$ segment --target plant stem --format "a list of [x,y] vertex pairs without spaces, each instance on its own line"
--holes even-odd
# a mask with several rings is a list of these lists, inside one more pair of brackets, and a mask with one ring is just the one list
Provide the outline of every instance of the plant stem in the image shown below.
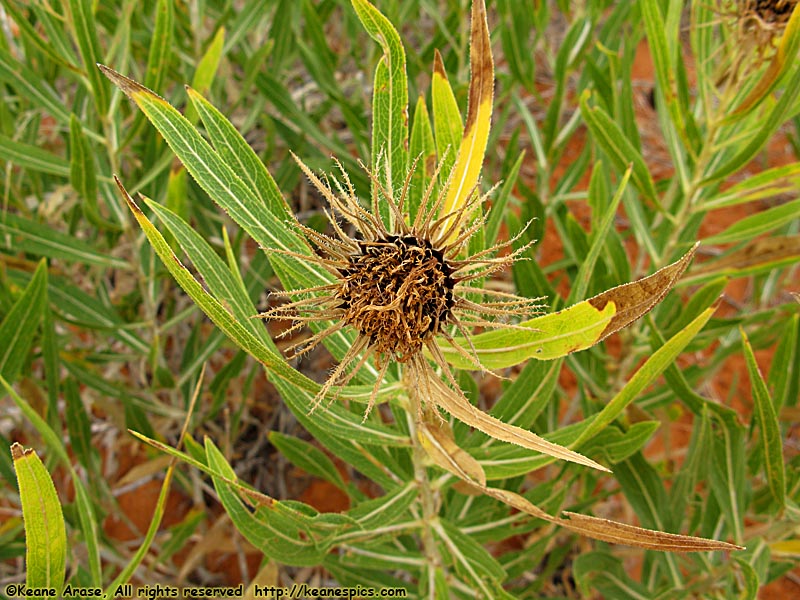
[[428,598],[435,599],[435,569],[443,565],[436,541],[433,534],[434,526],[438,518],[438,513],[434,491],[425,466],[427,454],[422,446],[417,433],[417,420],[422,413],[421,400],[414,385],[406,380],[406,388],[409,392],[410,406],[407,415],[408,426],[413,448],[412,457],[415,480],[418,486],[422,511],[421,524],[421,534],[423,555],[427,566],[427,582]]

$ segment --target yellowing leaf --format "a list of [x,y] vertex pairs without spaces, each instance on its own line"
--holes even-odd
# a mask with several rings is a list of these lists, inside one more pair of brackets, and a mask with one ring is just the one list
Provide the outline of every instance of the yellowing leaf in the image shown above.
[[[463,214],[457,217],[458,211],[464,206],[477,183],[484,157],[490,129],[494,86],[494,69],[484,0],[474,0],[472,7],[471,23],[470,60],[471,70],[467,116],[464,132],[442,211],[442,215],[451,215],[441,230],[446,231],[454,218],[463,218]],[[458,236],[456,230],[451,237]]]
[[66,561],[66,532],[62,510],[54,484],[43,463],[34,450],[25,448],[16,443],[11,446],[11,451],[18,482],[24,522],[26,546],[26,585],[31,588],[54,588],[60,591],[64,582]]
[[[663,298],[676,283],[691,261],[697,245],[677,261],[642,279],[616,287],[561,311],[532,319],[519,324],[526,329],[505,329],[492,331],[471,337],[471,342],[459,338],[456,342],[468,352],[474,350],[478,360],[486,369],[497,369],[512,366],[530,358],[549,360],[588,348],[628,325],[648,312]],[[463,354],[452,348],[442,347],[442,352],[448,363],[458,368],[470,369],[475,367]]]

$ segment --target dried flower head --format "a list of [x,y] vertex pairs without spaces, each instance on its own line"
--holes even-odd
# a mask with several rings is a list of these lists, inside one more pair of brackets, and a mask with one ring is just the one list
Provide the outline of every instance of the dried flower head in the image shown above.
[[737,0],[736,6],[730,14],[734,17],[738,28],[737,44],[742,46],[762,59],[770,55],[774,49],[776,43],[782,34],[799,0]]
[[[470,238],[485,224],[486,216],[473,217],[483,198],[474,189],[466,202],[452,212],[441,214],[448,185],[434,199],[433,194],[439,171],[434,174],[413,221],[405,211],[413,165],[398,193],[383,186],[376,175],[366,170],[374,185],[370,211],[363,207],[341,165],[342,181],[320,178],[295,156],[302,171],[330,205],[325,211],[335,236],[325,235],[296,222],[296,226],[319,251],[315,255],[286,254],[320,265],[334,277],[330,284],[276,294],[298,298],[258,315],[267,319],[290,319],[295,322],[285,335],[311,322],[330,321],[330,325],[286,350],[293,356],[299,356],[318,346],[325,338],[349,326],[357,332],[355,340],[313,400],[311,411],[316,409],[333,386],[345,386],[372,356],[379,372],[364,417],[370,413],[388,366],[393,362],[407,365],[406,378],[418,397],[453,414],[457,418],[494,437],[569,460],[603,469],[600,465],[576,453],[548,442],[528,431],[501,422],[474,407],[461,392],[439,346],[442,339],[484,372],[469,339],[472,328],[519,328],[507,319],[516,315],[527,315],[540,309],[539,299],[524,298],[504,291],[480,288],[470,284],[512,264],[528,246],[508,251],[519,236],[467,257],[462,256]],[[381,201],[389,207],[392,225],[388,227],[378,214]],[[479,293],[488,300],[478,304],[467,297],[468,293]],[[445,384],[433,369],[429,357],[439,367],[450,385]],[[453,335],[462,335],[471,351],[457,342]],[[338,215],[356,231],[348,235]]]

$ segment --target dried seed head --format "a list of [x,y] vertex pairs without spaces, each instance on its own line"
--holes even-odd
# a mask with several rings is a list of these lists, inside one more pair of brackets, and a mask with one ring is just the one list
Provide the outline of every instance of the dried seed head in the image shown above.
[[[295,331],[305,323],[332,322],[305,341],[288,347],[295,356],[309,351],[330,335],[348,326],[359,332],[353,343],[315,399],[312,409],[316,408],[331,387],[346,384],[370,357],[374,357],[378,373],[367,412],[373,405],[385,371],[392,361],[407,363],[418,371],[423,349],[427,349],[435,361],[454,383],[437,344],[441,338],[483,370],[477,358],[452,338],[454,331],[469,340],[472,327],[514,328],[519,326],[500,320],[486,320],[480,315],[489,315],[503,319],[513,315],[527,315],[538,310],[538,299],[522,298],[506,292],[469,286],[469,282],[483,279],[512,264],[527,247],[508,252],[514,238],[465,259],[459,257],[469,239],[486,221],[480,216],[467,226],[469,215],[481,199],[476,196],[451,214],[439,215],[446,188],[432,201],[433,183],[427,190],[419,212],[411,225],[402,210],[411,180],[409,172],[398,200],[368,171],[376,189],[371,212],[362,207],[344,171],[342,183],[333,179],[334,189],[298,160],[299,165],[314,186],[328,201],[333,214],[327,212],[335,237],[321,234],[300,224],[295,224],[318,249],[319,255],[284,254],[319,265],[335,278],[330,284],[290,292],[302,298],[260,314],[263,319],[294,319],[295,325],[283,333]],[[388,203],[395,224],[389,229],[377,215],[378,198]],[[356,229],[356,235],[350,236],[336,219],[337,214]],[[465,296],[472,291],[489,299],[480,305]]]
[[384,239],[358,242],[360,252],[350,256],[348,266],[340,269],[341,281],[334,295],[340,302],[339,306],[343,311],[343,320],[368,338],[378,354],[391,356],[399,362],[405,362],[422,348],[423,343],[439,333],[442,325],[448,321],[449,312],[453,307],[454,280],[451,276],[453,271],[441,251],[433,247],[430,241],[409,235],[389,235]]
[[797,0],[746,0],[742,3],[745,5],[745,9],[765,23],[785,24],[788,20],[797,3]]
[[799,0],[739,0],[734,14],[739,28],[739,44],[746,48],[753,46],[751,51],[764,56],[769,53],[782,33]]

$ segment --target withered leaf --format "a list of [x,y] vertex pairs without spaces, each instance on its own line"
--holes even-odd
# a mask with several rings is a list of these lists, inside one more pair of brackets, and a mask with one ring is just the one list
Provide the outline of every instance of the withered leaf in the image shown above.
[[790,236],[781,236],[755,239],[743,247],[717,260],[707,261],[692,269],[688,279],[701,275],[714,274],[724,275],[768,265],[782,261],[795,261],[800,260],[800,234]]
[[644,315],[660,302],[675,284],[689,265],[699,244],[695,244],[685,255],[675,262],[642,279],[610,289],[588,300],[589,304],[601,311],[610,303],[614,304],[616,312],[598,338],[597,342],[622,329]]
[[517,445],[564,460],[587,466],[603,471],[610,472],[607,468],[580,454],[549,441],[525,429],[505,423],[478,409],[470,403],[460,390],[454,390],[447,386],[433,371],[425,359],[421,357],[412,363],[415,378],[427,401],[431,401],[459,420],[496,439]]
[[457,445],[448,424],[444,422],[430,410],[423,410],[422,420],[417,423],[417,434],[421,444],[435,464],[452,473],[469,484],[477,484],[482,488],[486,486],[486,477],[483,469],[478,461]]

